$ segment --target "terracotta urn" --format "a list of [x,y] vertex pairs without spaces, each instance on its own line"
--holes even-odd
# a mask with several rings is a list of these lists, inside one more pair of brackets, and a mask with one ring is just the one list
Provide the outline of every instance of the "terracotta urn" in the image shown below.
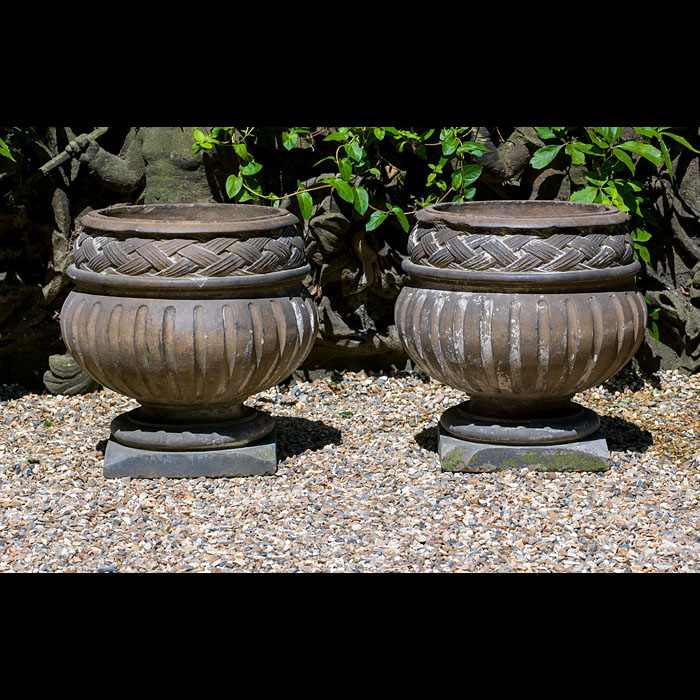
[[395,313],[398,332],[409,356],[432,377],[469,395],[469,400],[448,409],[440,417],[440,452],[443,469],[474,471],[533,465],[538,469],[605,469],[610,465],[598,414],[571,400],[574,395],[611,377],[631,359],[643,339],[647,315],[645,300],[633,281],[641,265],[633,258],[633,242],[626,228],[627,215],[614,207],[588,203],[528,200],[451,203],[428,206],[417,214],[403,268],[411,280],[398,296]]
[[104,476],[230,476],[273,473],[277,470],[273,417],[243,404],[247,398],[282,381],[301,364],[313,346],[318,324],[317,309],[301,283],[310,268],[305,261],[303,241],[295,227],[299,220],[286,210],[263,206],[209,203],[117,206],[91,212],[82,217],[74,248],[75,263],[67,270],[75,285],[60,313],[63,341],[79,365],[100,384],[139,401],[140,407],[114,418],[105,454]]

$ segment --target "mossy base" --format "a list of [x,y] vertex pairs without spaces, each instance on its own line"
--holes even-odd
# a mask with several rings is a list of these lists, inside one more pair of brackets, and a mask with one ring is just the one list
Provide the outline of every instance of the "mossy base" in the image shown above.
[[565,444],[525,446],[513,445],[500,445],[472,442],[453,437],[438,425],[438,450],[442,471],[459,472],[491,472],[525,468],[537,471],[604,471],[610,469],[610,455],[606,440],[601,430],[583,440]]
[[106,446],[103,474],[105,478],[129,477],[134,478],[156,478],[237,477],[267,475],[274,475],[277,470],[277,463],[275,430],[268,436],[242,447],[195,451],[158,451],[129,447],[121,444],[110,438]]

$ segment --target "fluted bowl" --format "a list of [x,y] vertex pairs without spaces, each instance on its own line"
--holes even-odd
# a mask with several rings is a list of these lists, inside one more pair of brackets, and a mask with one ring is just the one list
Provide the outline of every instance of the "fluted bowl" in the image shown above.
[[242,430],[213,430],[220,437],[183,441],[181,449],[239,445],[261,437],[272,429],[272,420],[241,405],[246,398],[280,382],[301,364],[312,348],[318,326],[317,309],[301,282],[310,269],[303,256],[303,242],[294,227],[298,219],[284,210],[249,205],[185,204],[118,207],[87,214],[74,246],[75,263],[67,272],[76,284],[61,311],[61,327],[65,345],[82,368],[99,383],[139,401],[141,407],[131,415],[128,426],[113,426],[113,436],[125,444],[149,445],[165,450],[177,429],[164,429],[159,437],[152,429],[148,436],[135,425],[200,426],[236,423]]

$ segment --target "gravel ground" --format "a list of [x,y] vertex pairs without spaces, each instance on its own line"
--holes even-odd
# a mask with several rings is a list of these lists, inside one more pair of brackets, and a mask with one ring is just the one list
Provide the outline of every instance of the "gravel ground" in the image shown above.
[[462,393],[418,375],[348,373],[274,388],[247,401],[276,417],[280,463],[276,476],[226,479],[103,479],[103,452],[112,417],[138,404],[109,390],[73,397],[26,393],[18,385],[0,386],[0,572],[700,572],[700,459],[696,440],[700,431],[699,376],[688,377],[671,371],[644,378],[626,369],[604,385],[578,395],[577,400],[599,412],[612,455],[613,467],[604,473],[542,473],[525,469],[489,474],[441,473],[436,452],[436,421],[445,408],[466,398]]

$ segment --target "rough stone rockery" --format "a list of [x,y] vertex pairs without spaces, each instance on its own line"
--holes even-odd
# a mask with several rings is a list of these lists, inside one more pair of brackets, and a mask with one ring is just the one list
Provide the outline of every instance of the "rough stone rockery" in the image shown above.
[[274,421],[267,413],[244,406],[245,398],[279,383],[301,364],[313,345],[318,325],[316,308],[301,282],[310,269],[305,260],[303,242],[296,229],[298,218],[284,210],[261,206],[210,203],[115,206],[84,215],[74,246],[75,263],[67,272],[76,285],[61,310],[61,328],[65,344],[81,367],[99,383],[139,401],[141,407],[113,419],[105,456],[104,476],[233,476],[276,472]]
[[396,318],[399,335],[410,357],[433,377],[468,394],[469,400],[442,413],[439,428],[439,449],[443,470],[478,471],[513,468],[601,470],[609,467],[609,455],[597,414],[571,400],[575,394],[607,380],[629,361],[642,341],[647,317],[645,298],[635,287],[634,276],[641,268],[633,255],[633,243],[626,229],[627,216],[615,207],[586,203],[524,200],[472,202],[432,205],[417,214],[418,222],[409,239],[409,256],[402,266],[411,279],[397,299]]

